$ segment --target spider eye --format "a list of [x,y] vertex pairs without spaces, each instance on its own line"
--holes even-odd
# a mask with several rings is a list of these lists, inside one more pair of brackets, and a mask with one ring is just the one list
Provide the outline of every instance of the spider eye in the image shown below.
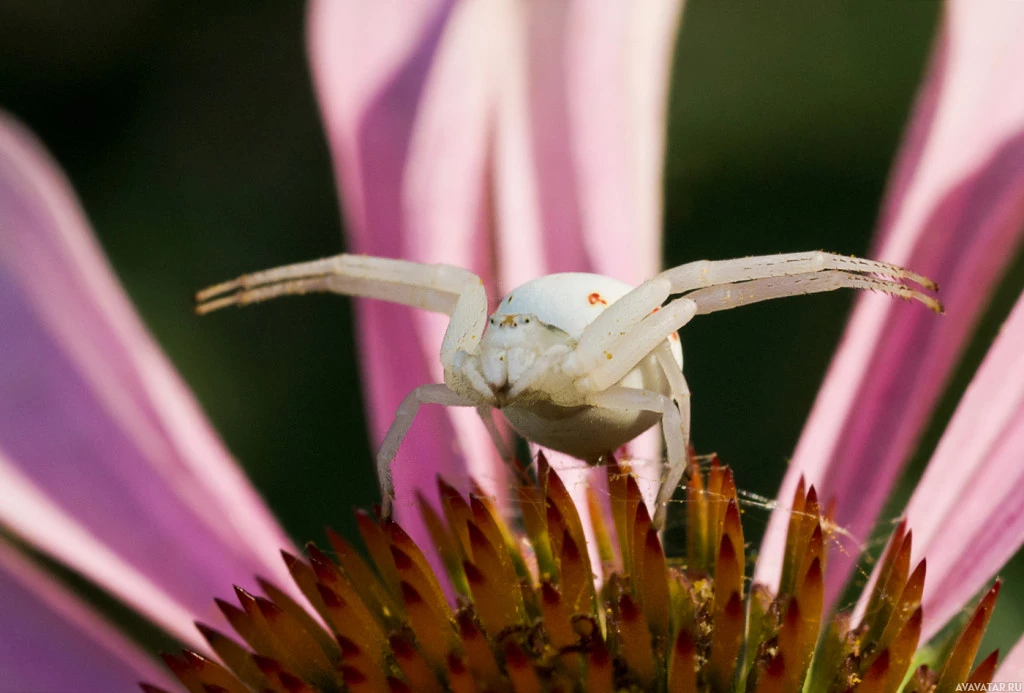
[[492,325],[496,324],[495,323],[495,319],[493,317],[489,319],[489,323]]
[[530,324],[530,319],[528,318],[527,318],[523,321],[528,324],[529,322]]

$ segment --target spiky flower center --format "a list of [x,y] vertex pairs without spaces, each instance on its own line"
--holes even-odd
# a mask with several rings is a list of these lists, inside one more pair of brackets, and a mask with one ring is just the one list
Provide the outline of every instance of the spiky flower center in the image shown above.
[[830,524],[820,510],[815,490],[800,484],[793,502],[780,589],[775,596],[759,584],[746,591],[746,551],[733,472],[713,460],[706,473],[692,464],[686,489],[687,551],[685,564],[667,559],[633,476],[613,463],[608,468],[609,506],[603,506],[592,491],[588,499],[601,567],[592,566],[580,517],[561,480],[540,457],[536,479],[521,473],[517,496],[523,532],[512,531],[482,492],[465,497],[440,480],[441,513],[420,498],[420,509],[445,570],[435,575],[422,551],[395,522],[379,523],[363,512],[356,516],[369,561],[338,534],[329,534],[333,558],[310,544],[308,562],[285,553],[288,569],[315,616],[272,583],[260,580],[265,598],[236,589],[239,606],[216,602],[246,646],[203,624],[197,625],[223,665],[193,652],[164,658],[183,684],[194,692],[429,691],[642,691],[790,693],[873,692],[946,693],[961,683],[989,683],[995,670],[995,653],[971,669],[998,590],[998,583],[985,596],[942,663],[910,671],[921,632],[924,561],[910,571],[911,532],[901,525],[892,537],[863,619],[854,624],[849,613],[838,613],[822,630],[826,550]]

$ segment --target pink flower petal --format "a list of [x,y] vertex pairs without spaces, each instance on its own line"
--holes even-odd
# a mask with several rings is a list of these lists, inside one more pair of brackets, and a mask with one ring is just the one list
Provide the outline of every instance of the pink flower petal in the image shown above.
[[399,197],[397,188],[408,145],[409,131],[429,65],[451,7],[451,0],[426,0],[414,3],[392,0],[367,3],[360,0],[312,0],[307,17],[308,46],[314,81],[342,192],[349,234],[361,242],[371,242],[367,237],[379,223],[377,216],[392,210]]
[[[588,3],[420,3],[412,13],[401,3],[314,2],[309,16],[310,50],[318,92],[335,159],[353,251],[463,266],[477,272],[496,295],[532,278],[556,271],[598,271],[638,282],[656,271],[659,247],[660,177],[665,93],[678,0],[660,0],[636,10],[621,2],[611,11]],[[408,309],[364,304],[359,311],[374,440],[381,440],[401,399],[416,385],[441,380],[438,347],[446,321],[442,316],[410,316]],[[413,489],[425,487],[431,497],[436,472],[456,481],[465,477],[458,451],[470,457],[469,470],[501,498],[505,487],[504,471],[473,411],[452,413],[459,450],[449,443],[454,437],[443,413],[425,407],[394,465],[399,517],[407,510]],[[580,217],[579,198],[617,196],[616,223]],[[579,168],[608,165],[596,153],[613,146],[621,167],[582,177]],[[591,58],[617,67],[616,83],[595,81]],[[606,109],[589,115],[597,123],[580,142],[572,129],[591,107]],[[589,101],[573,114],[569,86]],[[614,27],[619,19],[628,19],[625,32]],[[641,49],[629,42],[644,39]]]
[[[375,2],[321,0],[311,3],[308,18],[309,48],[314,80],[335,164],[346,220],[350,252],[417,260],[406,229],[411,220],[404,211],[406,167],[415,120],[434,56],[444,35],[452,3],[442,1],[410,3],[387,0]],[[438,381],[437,370],[440,339],[425,341],[413,312],[405,307],[360,300],[357,309],[364,389],[367,395],[372,441],[381,442],[401,401],[415,386]],[[397,488],[396,514],[418,542],[426,537],[413,504],[416,490],[436,498],[434,479],[437,474],[465,488],[469,478],[459,448],[475,459],[478,451],[468,446],[465,437],[456,438],[451,419],[441,407],[423,406],[392,467]],[[471,148],[448,159],[448,171],[458,175],[462,158],[472,156]],[[480,214],[470,196],[465,207],[456,207],[454,214]],[[465,218],[451,219],[456,234],[468,233],[462,225]],[[474,141],[471,129],[465,143],[470,148]],[[442,214],[453,213],[449,207],[437,210]]]
[[[912,268],[940,283],[947,314],[941,319],[913,306],[871,296],[860,298],[801,439],[780,492],[780,498],[790,497],[801,474],[818,488],[820,497],[838,499],[836,521],[863,541],[908,458],[993,287],[1018,245],[1024,225],[1024,92],[1014,87],[1024,66],[1024,43],[1018,39],[1024,26],[1024,4],[955,0],[948,4],[942,31],[893,182],[874,256]],[[778,583],[786,522],[784,508],[774,513],[763,544],[755,578],[774,587]],[[835,600],[861,549],[856,542],[847,542],[844,552],[836,552],[829,563],[829,601]]]
[[0,321],[4,326],[0,367],[0,522],[127,601],[178,636],[202,646],[189,620],[214,616],[213,597],[257,572],[289,583],[277,550],[291,545],[203,417],[195,401],[144,328],[109,269],[66,180],[31,135],[6,116],[0,114]]
[[[413,127],[400,202],[405,214],[401,238],[403,245],[402,257],[426,263],[444,263],[471,269],[483,279],[492,298],[499,293],[488,226],[487,192],[495,93],[498,81],[495,39],[511,32],[502,25],[501,3],[460,3],[452,10],[429,73]],[[506,504],[507,473],[492,442],[473,409],[449,409],[468,474],[502,505]],[[438,356],[448,317],[416,311],[417,338],[429,367],[431,382],[443,382],[443,369]],[[415,487],[430,489],[436,484],[428,466],[417,475],[402,474],[403,481]],[[417,462],[418,470],[427,466]]]
[[1024,637],[1022,637],[1000,663],[993,678],[993,682],[1017,682],[1024,681]]
[[907,524],[914,530],[914,561],[927,557],[929,574],[923,598],[925,617],[923,636],[927,638],[936,632],[980,590],[1024,543],[1024,413],[1024,297],[1016,305],[960,403],[906,509]]
[[32,692],[65,691],[99,691],[132,690],[140,680],[172,690],[176,688],[163,667],[142,653],[103,618],[19,554],[7,542],[0,541],[0,645],[0,670],[3,674],[2,690]]
[[[681,0],[651,0],[644,2],[569,2],[564,20],[567,37],[563,50],[540,52],[534,58],[535,74],[548,74],[561,61],[565,83],[557,88],[563,99],[565,130],[554,133],[546,113],[539,113],[534,125],[539,133],[550,133],[548,141],[565,140],[570,161],[562,167],[576,172],[574,177],[563,176],[559,167],[541,168],[540,185],[552,200],[574,199],[580,216],[582,253],[591,271],[638,285],[661,270],[662,180],[668,91],[674,48],[683,4]],[[627,448],[645,500],[652,506],[662,479],[663,443],[659,427],[634,440]],[[549,226],[546,240],[552,258],[574,258],[578,254],[572,236],[557,226]],[[564,266],[549,271],[565,271],[577,268]],[[537,138],[537,150],[547,149]],[[563,188],[573,185],[575,194]]]
[[[595,271],[638,283],[657,272],[660,240],[660,180],[667,78],[679,6],[675,1],[631,5],[627,3],[464,3],[453,12],[427,86],[415,128],[408,172],[409,244],[417,260],[468,265],[486,277],[492,254],[497,257],[498,295],[542,274],[561,271]],[[493,183],[494,250],[481,256],[473,239],[486,232],[484,187]],[[603,213],[584,218],[579,201],[586,195],[616,209],[613,218]],[[612,149],[622,155],[615,166],[595,155]],[[648,446],[651,457],[661,457],[656,433]],[[585,116],[591,126],[576,128],[573,119]],[[605,65],[621,67],[613,75],[599,69]],[[629,39],[643,38],[641,50]],[[484,167],[493,164],[493,181]]]
[[[570,142],[585,250],[594,271],[637,285],[661,270],[662,177],[669,78],[682,4],[681,0],[651,0],[647,2],[590,2],[579,0],[568,5],[568,37],[565,48],[567,135]],[[551,249],[554,256],[561,255],[561,249]],[[550,233],[557,241],[561,233]]]
[[[534,23],[535,15],[556,4],[490,3],[462,3],[453,11],[427,85],[414,133],[406,177],[407,243],[411,258],[426,262],[444,262],[471,268],[483,277],[492,297],[496,298],[524,282],[553,271],[550,263],[561,261],[566,269],[589,269],[584,257],[549,254],[546,237],[575,238],[579,247],[579,228],[568,221],[575,208],[574,192],[562,190],[545,219],[540,207],[544,187],[538,183],[547,166],[558,166],[562,175],[571,176],[570,163],[550,154],[567,140],[564,128],[556,132],[548,148],[537,148],[530,141],[553,129],[535,128],[531,118],[540,110],[557,122],[558,112],[545,109],[529,88],[540,75],[527,72],[538,52],[563,40],[558,24]],[[506,475],[489,441],[477,432],[474,452],[470,473],[490,482],[488,490],[503,500]],[[446,322],[427,315],[420,319],[422,343],[436,353]],[[480,429],[476,422],[455,420],[462,441]],[[564,224],[559,233],[544,234],[544,222],[555,223],[556,217]],[[545,75],[560,75],[551,64]],[[553,454],[555,466],[561,466],[561,456]],[[582,464],[572,459],[568,464],[578,467]]]

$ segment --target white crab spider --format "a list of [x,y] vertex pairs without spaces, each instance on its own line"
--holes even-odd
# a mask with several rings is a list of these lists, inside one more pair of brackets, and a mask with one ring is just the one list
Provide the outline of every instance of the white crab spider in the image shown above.
[[403,400],[376,457],[385,515],[390,515],[394,491],[389,467],[421,404],[475,407],[506,460],[510,455],[491,417],[491,408],[501,409],[511,426],[526,439],[592,463],[661,421],[667,450],[667,469],[657,498],[654,525],[663,526],[667,505],[686,468],[689,437],[690,394],[682,373],[682,352],[675,332],[695,316],[769,299],[848,288],[874,290],[919,302],[940,313],[939,301],[907,284],[937,290],[929,279],[890,264],[820,252],[804,252],[719,261],[698,261],[667,270],[635,288],[605,276],[579,273],[554,274],[530,281],[509,293],[490,317],[484,284],[474,273],[455,267],[345,254],[253,273],[200,291],[195,298],[200,315],[230,305],[244,305],[283,295],[325,292],[379,299],[450,315],[440,352],[445,383],[420,385]]

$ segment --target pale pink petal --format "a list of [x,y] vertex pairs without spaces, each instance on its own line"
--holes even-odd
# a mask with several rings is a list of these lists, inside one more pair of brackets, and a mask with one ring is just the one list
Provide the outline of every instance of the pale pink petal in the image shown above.
[[[410,246],[423,251],[414,258],[464,264],[489,277],[486,264],[496,257],[499,294],[540,275],[560,271],[597,271],[637,283],[658,271],[660,247],[660,179],[663,147],[665,95],[679,3],[611,4],[498,2],[460,5],[453,13],[427,87],[415,129],[408,174],[407,210],[410,223]],[[482,258],[470,236],[485,232],[489,213],[493,218],[494,248]],[[661,444],[656,431],[634,453],[659,463]],[[605,209],[589,217],[579,208],[582,195],[601,199]],[[579,467],[579,463],[551,455],[555,468]],[[622,156],[613,163],[599,155],[610,148]],[[480,203],[481,186],[493,186],[493,196]],[[435,330],[434,343],[445,323],[434,321]],[[603,68],[612,65],[621,67],[614,74]],[[613,219],[603,212],[615,208]],[[569,488],[583,488],[582,480]],[[586,116],[587,124],[573,122]]]
[[[517,3],[507,24],[509,36],[522,33],[526,50],[514,43],[507,48],[499,106],[496,152],[496,214],[501,283],[506,291],[541,274],[569,271],[593,271],[637,284],[654,275],[660,267],[661,219],[661,178],[665,123],[665,102],[680,1],[647,3]],[[650,505],[657,492],[662,456],[661,433],[655,429],[632,444],[629,451]],[[566,456],[551,452],[550,463],[561,474],[589,530],[584,492],[587,486],[604,489],[604,474]]]
[[2,690],[29,693],[49,693],[53,691],[125,691],[135,689],[140,680],[172,690],[176,688],[163,667],[145,655],[102,617],[22,556],[6,542],[0,540],[0,644],[0,669]]
[[[547,140],[564,139],[574,177],[563,177],[559,168],[542,169],[541,183],[550,198],[572,200],[578,209],[583,255],[590,270],[637,285],[661,270],[662,184],[668,88],[676,38],[683,4],[682,0],[650,0],[642,3],[578,1],[566,4],[565,29],[568,38],[560,55],[551,50],[535,57],[535,71],[542,75],[557,65],[564,71],[563,103],[556,113],[565,120],[565,130]],[[627,446],[649,507],[658,493],[663,458],[661,433],[655,428]],[[550,226],[546,238],[552,258],[575,258],[574,235]],[[539,133],[552,132],[543,113],[534,122]],[[563,265],[550,271],[574,269]]]
[[[201,605],[202,610],[190,610],[174,592],[141,571],[100,540],[90,531],[92,522],[83,523],[51,499],[46,490],[36,485],[4,456],[0,454],[0,486],[3,490],[3,505],[0,520],[30,545],[42,548],[99,584],[106,586],[121,598],[154,620],[175,636],[193,644],[203,645],[193,626],[194,618],[212,610],[206,603]],[[196,570],[198,583],[207,582],[200,566]],[[213,595],[209,594],[196,596],[209,604]],[[154,540],[138,537],[139,544]],[[116,521],[119,513],[108,513]]]
[[993,678],[993,682],[1017,682],[1024,681],[1024,637],[1021,637],[1007,655],[1003,659],[1000,663]]
[[[408,148],[408,136],[429,66],[453,2],[449,0],[425,0],[413,3],[396,0],[381,0],[369,3],[358,0],[312,0],[307,15],[308,46],[315,85],[333,155],[349,228],[347,232],[364,244],[378,223],[384,202],[397,203],[397,187]],[[389,185],[377,188],[378,177]]]
[[[463,266],[477,272],[496,296],[534,277],[557,271],[597,271],[637,282],[656,272],[660,247],[660,179],[667,77],[679,1],[663,0],[631,10],[631,3],[613,3],[613,10],[589,3],[527,3],[498,0],[485,3],[426,3],[403,15],[394,3],[314,3],[310,16],[310,47],[319,96],[335,158],[354,251]],[[410,320],[406,310],[363,306],[361,328],[375,439],[380,440],[400,399],[416,385],[442,377],[437,355],[445,318],[431,315]],[[457,482],[464,477],[442,414],[423,410],[412,434],[394,464],[400,514],[415,486],[431,485],[438,471]],[[505,482],[490,442],[471,411],[453,413],[459,449],[470,457],[469,470],[501,498]],[[579,198],[585,194],[606,206],[585,221]],[[578,136],[573,130],[584,115],[597,124]],[[614,81],[601,80],[600,69],[615,66]],[[376,310],[390,310],[388,320],[371,318]],[[594,239],[607,236],[610,245],[593,247]],[[578,96],[589,99],[578,108],[569,102]],[[615,156],[601,159],[601,150],[612,147]],[[614,209],[615,219],[598,218]],[[614,23],[626,19],[622,31]]]
[[[571,77],[569,47],[574,38],[572,20],[581,10],[578,2],[519,3],[520,17],[517,25],[525,51],[516,56],[519,71],[518,88],[526,91],[525,107],[518,111],[514,120],[507,120],[529,140],[522,149],[533,161],[535,219],[538,229],[545,229],[533,242],[541,247],[542,261],[553,263],[559,269],[544,267],[545,272],[582,270],[593,267],[585,246],[582,210],[580,200],[580,180],[586,174],[577,168],[571,119],[573,107],[569,84]],[[510,242],[518,236],[508,218],[505,222],[504,234]],[[605,52],[617,54],[620,48],[610,43]]]
[[[500,90],[497,95],[494,152],[494,239],[501,293],[506,293],[527,281],[559,271],[592,271],[592,266],[583,251],[578,211],[578,195],[573,185],[577,172],[568,156],[569,137],[566,104],[562,103],[565,87],[564,56],[567,31],[562,3],[528,3],[504,2],[506,30],[496,44]],[[581,461],[551,450],[544,453],[563,480],[582,518],[592,565],[599,566],[584,490],[590,485],[600,487],[604,478]],[[540,448],[533,443],[529,447],[535,460]]]
[[[443,263],[471,269],[483,279],[492,297],[499,293],[495,275],[488,203],[491,148],[497,87],[495,37],[503,34],[500,3],[461,3],[452,10],[424,88],[409,147],[401,203],[404,212],[403,257],[425,263]],[[507,498],[507,473],[493,444],[473,409],[449,409],[469,475],[503,506]],[[446,316],[416,312],[418,341],[429,367],[431,383],[443,381],[443,369],[438,356],[448,320]],[[418,479],[403,474],[402,482],[413,487],[434,488],[433,468],[419,460]],[[465,486],[464,474],[448,480]]]
[[193,398],[143,326],[111,272],[65,179],[31,135],[0,113],[0,324],[4,324],[0,375],[0,521],[50,555],[66,562],[181,637],[196,637],[188,615],[213,616],[212,597],[257,573],[288,580],[277,550],[291,545],[210,427]]
[[[989,1],[955,0],[948,4],[944,23],[910,133],[895,176],[874,256],[912,268],[940,283],[947,314],[941,319],[914,306],[871,295],[860,298],[782,485],[779,498],[789,498],[801,474],[818,487],[820,497],[838,499],[836,521],[862,540],[866,537],[944,387],[951,371],[996,282],[1018,245],[1024,224],[1024,91],[1014,88],[1024,67],[1024,4]],[[755,578],[772,586],[778,582],[786,522],[785,507],[775,512],[764,541]],[[833,552],[828,575],[829,602],[839,593],[861,549],[857,542],[847,542],[843,552]]]
[[925,617],[923,636],[927,638],[936,632],[977,593],[1024,543],[1024,421],[1024,297],[1016,305],[960,403],[908,505],[905,516],[914,533],[914,561],[927,557],[929,575],[923,598]]
[[[438,1],[410,3],[394,0],[376,2],[319,0],[311,3],[308,18],[308,41],[314,81],[333,157],[345,214],[349,251],[379,256],[413,259],[424,248],[411,243],[407,229],[411,221],[403,205],[413,129],[439,44],[448,33],[445,27],[454,3]],[[423,338],[414,311],[404,307],[364,300],[356,305],[363,373],[373,444],[381,442],[402,399],[416,386],[436,381],[439,349]],[[434,477],[439,474],[464,488],[469,476],[459,447],[468,441],[457,437],[451,419],[441,407],[429,406],[422,408],[392,467],[396,484],[396,514],[418,542],[426,538],[413,503],[416,490],[436,498]],[[454,211],[455,234],[464,234],[480,212],[472,190],[454,190],[468,206]],[[465,145],[444,166],[453,176],[471,173],[475,129],[470,128]],[[449,214],[454,210],[437,199],[434,213]],[[468,102],[471,109],[475,103],[471,84],[469,93],[452,107]]]
[[648,2],[590,2],[579,0],[569,4],[565,53],[567,123],[584,244],[593,270],[637,285],[661,269],[662,180],[668,87],[682,0],[652,0]]
[[[545,228],[541,206],[540,173],[532,144],[534,128],[528,65],[531,56],[528,29],[529,3],[501,0],[505,29],[495,39],[495,52],[498,65],[495,77],[498,82],[494,147],[494,230],[496,252],[499,262],[498,275],[501,292],[508,292],[526,281],[557,271],[553,266],[558,260],[548,254],[544,241],[549,235],[572,233],[574,229]],[[575,199],[569,194],[560,200],[565,207],[575,204]],[[587,271],[585,267],[575,266],[576,270]]]

